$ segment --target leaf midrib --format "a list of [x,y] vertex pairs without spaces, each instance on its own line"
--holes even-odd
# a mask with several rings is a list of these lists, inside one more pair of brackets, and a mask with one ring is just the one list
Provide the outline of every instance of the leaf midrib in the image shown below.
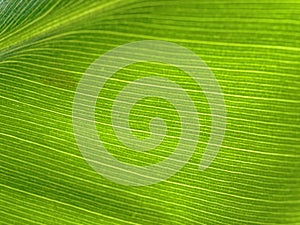
[[[98,13],[118,3],[124,1],[122,0],[113,0],[111,1],[103,4],[96,7],[92,7],[92,8],[88,10],[84,10],[80,12],[76,13],[68,19],[61,22],[63,20],[59,19],[53,21],[53,25],[49,26],[48,26],[44,29],[30,35],[25,38],[22,38],[12,43],[8,42],[6,42],[7,44],[2,45],[1,49],[0,50],[0,59],[1,59],[5,58],[3,56],[8,54],[14,51],[14,49],[20,46],[25,43],[29,43],[33,40],[38,38],[39,37],[43,37],[43,35],[47,33],[71,24],[79,20],[80,20],[89,15],[89,16],[93,14]],[[7,36],[1,39],[0,42],[5,43],[5,39],[6,40],[14,34],[18,33],[19,32],[28,27],[24,27],[20,30],[18,30]]]

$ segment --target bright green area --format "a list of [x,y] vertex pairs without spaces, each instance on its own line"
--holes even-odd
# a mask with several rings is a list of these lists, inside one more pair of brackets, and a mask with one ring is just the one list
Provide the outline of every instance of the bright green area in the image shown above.
[[[0,224],[215,224],[300,224],[300,1],[226,1],[191,0],[185,1],[62,1],[32,1],[2,0],[0,4],[0,94],[1,98],[0,143],[1,149]],[[144,153],[136,153],[123,146],[114,135],[109,110],[116,95],[128,82],[149,75],[164,76],[174,81],[185,89],[196,105],[201,126],[201,135],[197,149],[187,165],[170,179],[148,187],[126,187],[112,183],[93,171],[82,157],[75,141],[72,128],[72,104],[77,83],[90,64],[102,54],[119,45],[134,41],[151,39],[175,42],[193,51],[205,61],[217,78],[225,97],[227,113],[227,129],[223,144],[215,160],[207,170],[198,172],[198,166],[209,137],[210,127],[210,110],[204,95],[184,72],[170,66],[150,63],[140,63],[128,66],[114,75],[107,83],[98,100],[96,118],[99,135],[112,154],[121,161],[138,165],[151,165],[168,156],[178,141],[180,130],[180,120],[174,107],[163,99],[153,98],[142,99],[132,109],[129,123],[135,134],[142,139],[149,135],[149,117],[159,116],[167,122],[168,136],[158,148]]]

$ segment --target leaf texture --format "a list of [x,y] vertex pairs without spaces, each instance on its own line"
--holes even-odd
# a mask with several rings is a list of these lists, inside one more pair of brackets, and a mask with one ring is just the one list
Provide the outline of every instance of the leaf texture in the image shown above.
[[[0,143],[1,149],[0,224],[221,224],[300,224],[300,16],[300,1],[219,0],[155,1],[115,0],[111,1],[13,0],[0,0],[0,50],[1,108]],[[107,51],[122,44],[141,40],[161,40],[176,43],[193,51],[205,61],[219,82],[225,98],[227,114],[227,128],[223,143],[216,158],[208,169],[199,172],[198,167],[209,138],[211,122],[210,110],[205,95],[185,73],[169,65],[159,65],[149,62],[133,64],[119,71],[106,83],[103,91],[99,93],[95,115],[98,133],[110,153],[124,163],[145,166],[158,162],[172,153],[180,135],[180,119],[173,105],[163,99],[153,98],[140,100],[132,109],[129,124],[136,136],[142,139],[149,136],[149,119],[158,116],[164,119],[168,128],[166,137],[160,146],[148,152],[135,152],[123,146],[115,135],[111,123],[111,108],[116,96],[128,82],[146,76],[154,75],[169,78],[184,88],[194,102],[199,114],[199,120],[201,125],[199,143],[190,161],[172,177],[159,183],[144,187],[128,187],[111,182],[97,173],[86,163],[76,144],[72,124],[72,106],[77,84],[91,63]]]

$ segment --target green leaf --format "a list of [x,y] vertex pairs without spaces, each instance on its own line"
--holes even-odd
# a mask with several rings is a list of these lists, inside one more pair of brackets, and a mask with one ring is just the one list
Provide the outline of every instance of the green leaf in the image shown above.
[[[296,0],[279,1],[275,0],[258,1],[218,0],[159,1],[119,0],[73,1],[51,0],[0,0],[0,48],[1,110],[0,141],[1,151],[0,224],[296,224],[300,224],[300,10],[300,2]],[[170,79],[185,90],[194,104],[199,116],[200,136],[193,155],[183,168],[166,180],[147,186],[125,186],[114,182],[93,170],[81,153],[73,132],[72,109],[77,86],[91,64],[108,51],[123,44],[145,40],[157,40],[175,43],[192,51],[204,61],[213,73],[222,90],[226,105],[226,130],[222,145],[217,155],[207,169],[199,171],[199,164],[209,143],[212,127],[211,109],[206,94],[187,73],[171,65],[148,62],[135,63],[116,72],[105,84],[98,96],[95,118],[98,135],[109,153],[122,163],[138,166],[149,166],[168,158],[180,141],[181,127],[180,114],[174,105],[162,98],[152,97],[140,99],[131,109],[128,124],[134,136],[142,141],[151,136],[151,118],[159,117],[165,121],[167,135],[157,147],[145,152],[134,151],[119,140],[112,125],[112,107],[115,99],[125,86],[137,79],[153,75]]]

